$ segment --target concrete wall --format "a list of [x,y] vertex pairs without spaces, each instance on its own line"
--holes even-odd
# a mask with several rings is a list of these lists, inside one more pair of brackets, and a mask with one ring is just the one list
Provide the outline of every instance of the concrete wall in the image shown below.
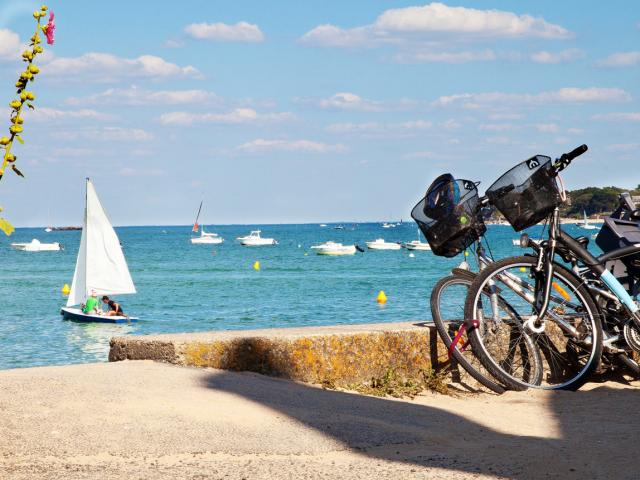
[[439,369],[448,363],[446,350],[439,340],[434,327],[421,323],[395,323],[235,331],[205,332],[201,333],[114,337],[111,341],[109,361],[149,359],[183,366],[208,367],[241,371],[250,371],[312,383],[331,383],[341,385],[382,377],[391,367],[410,378],[432,368]]

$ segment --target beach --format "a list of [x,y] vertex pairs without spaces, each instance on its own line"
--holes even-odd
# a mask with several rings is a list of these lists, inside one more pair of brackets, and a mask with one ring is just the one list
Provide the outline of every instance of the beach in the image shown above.
[[124,362],[7,370],[0,372],[0,453],[0,479],[273,479],[374,478],[378,479],[601,478],[637,478],[634,459],[636,431],[640,415],[634,407],[638,382],[626,385],[617,381],[587,385],[581,392],[509,392],[501,396],[485,394],[453,397],[426,392],[413,400],[372,397],[248,373],[178,367],[145,361]]

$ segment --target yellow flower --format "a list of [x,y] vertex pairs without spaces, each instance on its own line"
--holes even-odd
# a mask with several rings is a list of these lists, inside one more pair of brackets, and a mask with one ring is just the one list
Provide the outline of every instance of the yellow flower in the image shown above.
[[11,163],[14,162],[15,162],[16,157],[12,154],[7,154],[5,157],[6,161]]
[[23,131],[23,127],[20,125],[15,125],[15,124],[10,127],[10,132],[14,134],[15,134],[19,133]]
[[22,105],[20,101],[18,100],[14,100],[8,105],[14,109],[18,109]]
[[33,92],[25,92],[26,94],[27,99],[31,101],[35,100],[35,94],[34,96]]
[[28,70],[33,74],[38,74],[39,72],[39,68],[35,65],[31,64],[33,65],[29,65]]
[[10,139],[7,137],[1,137],[0,140],[0,145],[6,145],[10,143]]
[[42,5],[41,7],[41,11],[47,11],[48,9],[49,8],[45,5]]

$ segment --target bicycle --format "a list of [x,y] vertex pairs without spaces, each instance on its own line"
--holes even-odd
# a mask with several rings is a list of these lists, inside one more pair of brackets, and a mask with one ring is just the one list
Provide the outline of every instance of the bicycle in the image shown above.
[[[475,319],[479,326],[468,334],[473,351],[482,365],[500,382],[510,388],[521,390],[531,387],[553,389],[576,389],[583,385],[600,364],[604,343],[602,321],[609,322],[616,315],[624,318],[627,331],[640,340],[640,309],[626,289],[607,268],[607,263],[630,258],[634,266],[640,257],[640,243],[625,245],[596,258],[586,249],[588,239],[575,239],[560,229],[559,206],[564,199],[564,190],[556,181],[558,174],[568,166],[573,159],[587,151],[586,144],[552,162],[550,157],[538,155],[514,167],[497,180],[487,191],[488,201],[501,212],[517,232],[546,219],[548,223],[548,238],[536,245],[525,233],[521,238],[522,247],[533,248],[535,254],[507,258],[492,264],[480,272],[469,289],[465,304],[465,319]],[[529,358],[514,354],[524,338],[532,341],[537,348]],[[570,270],[555,260],[556,254],[566,261],[583,264],[579,271]],[[501,297],[509,304],[510,312],[495,300],[498,289]],[[608,347],[619,339],[607,334]],[[640,261],[637,272],[633,270],[634,278],[640,278]],[[544,373],[540,376],[530,374],[540,370]]]
[[[484,219],[487,213],[486,207],[487,199],[478,197],[477,184],[467,180],[456,180],[449,173],[439,177],[432,183],[423,199],[413,208],[411,215],[429,242],[434,254],[447,257],[454,257],[475,243],[475,259],[480,270],[493,261],[487,256],[482,243],[483,236],[486,231]],[[467,290],[473,282],[476,274],[464,268],[453,268],[452,274],[439,280],[432,289],[430,304],[433,320],[439,335],[446,347],[451,362],[450,367],[453,372],[458,364],[483,386],[499,394],[505,391],[504,386],[496,382],[468,348],[467,331],[474,326],[461,319],[461,315],[445,318],[445,312],[451,312],[451,306],[459,304],[461,298],[466,298]],[[461,304],[460,315],[464,311]],[[532,344],[525,348],[533,348]]]

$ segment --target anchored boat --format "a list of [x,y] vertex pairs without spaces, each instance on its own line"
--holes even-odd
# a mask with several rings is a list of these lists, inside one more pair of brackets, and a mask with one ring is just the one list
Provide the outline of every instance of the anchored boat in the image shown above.
[[72,284],[66,307],[61,308],[61,313],[65,319],[86,322],[123,323],[138,320],[134,317],[86,314],[77,306],[85,303],[90,292],[95,291],[98,296],[132,294],[136,292],[119,240],[98,198],[97,194],[91,181],[87,177],[86,186],[86,204],[80,245]]
[[345,245],[331,241],[328,241],[322,244],[313,246],[310,249],[314,249],[318,255],[329,255],[333,256],[344,255],[352,255],[356,253],[356,245]]
[[241,245],[246,246],[260,246],[277,245],[277,241],[272,238],[264,238],[260,236],[261,232],[260,230],[254,230],[256,231],[251,231],[249,235],[237,238]]
[[11,247],[17,250],[32,252],[49,251],[59,251],[62,249],[60,244],[58,242],[50,243],[41,243],[38,239],[34,239],[30,242],[26,243],[11,243]]
[[193,244],[220,244],[224,242],[224,239],[217,234],[216,233],[206,232],[204,228],[204,225],[199,228],[198,222],[200,213],[202,208],[203,202],[201,201],[195,221],[192,230],[195,234],[200,230],[200,237],[191,237],[190,241]]
[[397,250],[401,249],[401,244],[393,242],[386,242],[383,238],[379,238],[373,241],[369,241],[365,242],[368,249],[375,250]]

